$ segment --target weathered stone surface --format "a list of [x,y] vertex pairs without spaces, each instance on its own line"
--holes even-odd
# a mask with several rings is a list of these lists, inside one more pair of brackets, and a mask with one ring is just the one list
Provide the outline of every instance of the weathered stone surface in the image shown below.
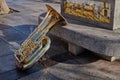
[[37,26],[38,25],[18,25],[20,26],[16,26],[13,28],[23,33],[28,36],[32,33]]
[[12,28],[0,30],[1,35],[0,36],[2,38],[10,44],[15,48],[18,48],[21,43],[27,38],[27,36],[20,32],[19,32],[13,28],[11,27]]
[[[120,46],[120,30],[110,31],[111,30],[102,29],[93,27],[89,27],[92,25],[87,24],[80,22],[82,23],[78,22],[76,22],[77,24],[68,24],[67,26],[61,26],[63,27],[58,26],[54,28],[51,32],[53,34],[63,39],[67,40],[67,41],[75,44],[76,45],[80,46],[89,50],[97,53],[102,54],[109,56],[120,56],[120,52],[119,54],[120,50],[119,48]],[[78,23],[80,23],[79,24],[78,26]]]
[[86,49],[83,48],[79,46],[75,45],[71,43],[68,43],[68,48],[69,52],[74,53],[72,54],[77,55],[81,53],[85,52]]
[[119,11],[120,7],[120,1],[119,0],[115,0],[115,8],[114,12],[113,25],[113,29],[117,29],[120,28],[120,21],[119,23],[120,19],[120,9]]
[[[120,75],[119,72],[119,71],[120,70],[113,65],[119,65],[115,63],[114,62],[111,66],[111,63],[107,62],[106,62],[99,60],[96,62],[97,58],[96,60],[95,58],[91,60],[91,58],[88,58],[89,56],[87,57],[83,56],[79,58],[77,59],[78,58],[74,58],[70,60],[65,61],[61,63],[59,63],[49,68],[48,66],[48,72],[57,77],[64,80],[69,80],[67,79],[72,80],[118,80],[120,77],[116,77]],[[118,71],[114,71],[113,72],[112,67],[116,70],[118,70]],[[92,57],[93,57],[95,56],[90,56]],[[109,68],[108,66],[109,64]]]
[[0,65],[0,74],[14,69],[16,68],[15,65],[15,59],[13,55],[10,55],[6,56],[0,57],[0,62],[1,60]]
[[[10,70],[6,72],[0,74],[0,80],[16,80],[20,78],[24,77],[36,72],[41,70],[42,68],[43,70],[43,66],[41,64],[37,63],[36,62],[35,66],[34,66],[30,69],[23,71],[21,71],[16,69]],[[7,68],[10,66],[8,65],[9,66],[5,68]],[[2,68],[1,67],[1,69],[2,69]],[[41,74],[42,74],[42,73],[41,72]]]
[[46,71],[42,70],[44,71],[39,71],[35,73],[29,75],[29,76],[21,78],[22,79],[17,79],[20,80],[62,80],[58,78],[57,77],[52,75]]
[[3,24],[1,20],[0,23],[0,30],[7,29],[11,27],[11,26]]
[[0,40],[0,57],[10,55],[8,54],[13,54],[15,50],[15,49],[8,44],[8,43],[1,39]]

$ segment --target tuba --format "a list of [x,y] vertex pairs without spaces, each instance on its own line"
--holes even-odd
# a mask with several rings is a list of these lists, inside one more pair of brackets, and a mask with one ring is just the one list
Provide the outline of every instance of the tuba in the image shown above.
[[48,8],[48,13],[47,11],[46,15],[42,21],[36,28],[28,37],[21,45],[19,49],[17,50],[16,51],[14,55],[16,60],[16,64],[17,68],[22,70],[30,68],[33,64],[40,60],[40,59],[46,52],[49,48],[51,43],[51,41],[49,37],[45,35],[48,33],[46,32],[49,32],[56,24],[61,26],[66,25],[66,20],[54,9],[50,6],[48,5],[45,6]]

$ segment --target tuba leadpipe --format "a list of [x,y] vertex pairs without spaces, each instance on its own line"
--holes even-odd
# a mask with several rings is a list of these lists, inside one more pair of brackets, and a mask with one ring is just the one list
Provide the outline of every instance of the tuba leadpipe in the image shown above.
[[49,37],[45,35],[57,24],[58,25],[64,26],[62,25],[66,25],[66,21],[63,17],[62,15],[61,15],[54,9],[50,6],[48,5],[45,6],[48,8],[47,14],[46,12],[46,15],[42,21],[37,27],[28,37],[21,45],[19,49],[16,51],[14,55],[16,60],[16,65],[18,68],[23,70],[28,68],[30,67],[40,59],[46,52],[49,48],[51,43],[51,41]]

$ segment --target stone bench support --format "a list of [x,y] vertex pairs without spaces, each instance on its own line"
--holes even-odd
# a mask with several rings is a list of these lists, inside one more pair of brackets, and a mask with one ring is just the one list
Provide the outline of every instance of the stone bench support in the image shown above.
[[[70,21],[74,23],[68,23],[68,25],[64,26],[57,26],[53,28],[50,32],[51,33],[56,36],[61,38],[62,39],[63,39],[68,42],[68,50],[72,53],[76,55],[82,53],[85,49],[89,50],[93,52],[97,55],[101,56],[103,58],[108,60],[113,61],[117,59],[119,59],[120,55],[120,29],[114,30],[115,31],[99,28],[98,28],[92,25],[81,22],[73,21]],[[42,19],[39,19],[39,23],[40,21]]]
[[[68,41],[68,51],[74,55],[78,55],[81,54],[86,51],[86,49],[82,47],[76,45],[72,43],[69,43]],[[112,62],[116,60],[120,60],[120,57],[109,56],[103,55],[96,53],[92,53],[95,55],[107,60]]]
[[68,41],[68,51],[74,54],[75,55],[77,55],[82,53],[87,49],[85,49],[82,47],[76,45],[72,43],[69,43]]

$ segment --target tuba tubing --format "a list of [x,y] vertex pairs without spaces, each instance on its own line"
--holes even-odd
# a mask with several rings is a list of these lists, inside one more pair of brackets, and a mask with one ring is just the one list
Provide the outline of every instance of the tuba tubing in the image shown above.
[[[51,42],[50,38],[46,36],[45,36],[47,41],[46,45],[43,47],[44,49],[39,48],[33,55],[31,59],[30,59],[28,63],[23,66],[24,69],[29,68],[31,66],[43,56],[45,52],[49,49]],[[35,57],[34,58],[34,56],[35,56]]]
[[14,55],[16,60],[16,65],[18,69],[24,70],[29,68],[35,64],[47,51],[50,47],[51,41],[49,37],[45,35],[56,25],[56,24],[62,26],[67,24],[66,20],[64,19],[62,15],[61,15],[54,9],[50,6],[48,5],[45,6],[48,8],[47,14],[46,12],[46,15],[42,21],[37,27],[28,37],[21,45],[19,49],[16,51]]

